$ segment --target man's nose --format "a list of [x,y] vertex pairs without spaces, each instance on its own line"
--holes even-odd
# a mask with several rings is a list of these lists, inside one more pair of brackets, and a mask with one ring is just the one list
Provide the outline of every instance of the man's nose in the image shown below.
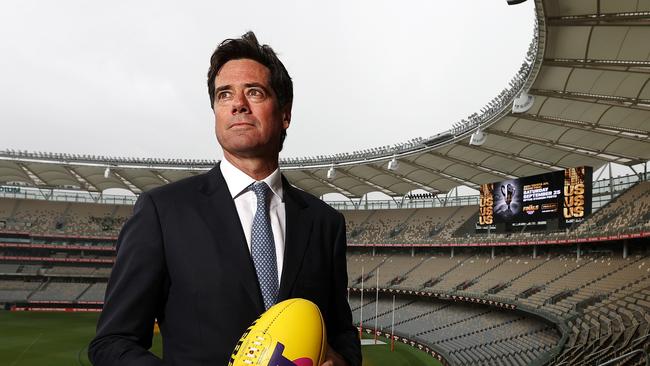
[[233,99],[232,106],[232,114],[244,113],[248,113],[250,110],[247,99],[245,98],[244,93],[236,93]]

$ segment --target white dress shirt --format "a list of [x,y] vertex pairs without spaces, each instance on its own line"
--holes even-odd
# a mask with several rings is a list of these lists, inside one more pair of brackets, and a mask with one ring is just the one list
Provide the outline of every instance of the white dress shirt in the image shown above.
[[[248,187],[257,181],[240,170],[225,159],[220,162],[220,169],[235,204],[236,208],[245,236],[248,248],[250,254],[251,244],[251,237],[252,225],[257,205],[257,198],[254,192]],[[278,285],[280,282],[284,258],[286,218],[281,176],[279,168],[262,180],[267,184],[273,193],[270,198],[269,212],[276,253],[276,259],[278,275]]]

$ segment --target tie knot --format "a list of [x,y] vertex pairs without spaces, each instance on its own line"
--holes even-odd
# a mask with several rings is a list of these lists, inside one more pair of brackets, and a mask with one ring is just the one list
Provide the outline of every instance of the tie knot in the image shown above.
[[259,201],[260,200],[265,201],[268,193],[270,189],[268,185],[264,182],[256,182],[251,186],[251,190],[255,193]]

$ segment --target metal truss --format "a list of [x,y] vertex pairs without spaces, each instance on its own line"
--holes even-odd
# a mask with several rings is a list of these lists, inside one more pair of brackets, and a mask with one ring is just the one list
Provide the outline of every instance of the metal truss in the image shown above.
[[650,100],[644,99],[624,97],[595,94],[587,93],[571,92],[552,90],[531,89],[530,94],[577,101],[588,102],[625,107],[627,108],[634,107],[641,110],[650,111]]
[[[616,60],[594,59],[575,59],[553,58],[545,58],[543,62],[545,66],[575,67],[584,68],[612,67],[633,68],[650,68],[650,61],[632,60]],[[639,72],[646,73],[650,72],[650,70],[646,71],[637,71]],[[626,70],[617,70],[620,71],[628,71]],[[613,69],[610,71],[618,71]]]
[[650,25],[650,12],[644,11],[639,12],[604,13],[565,16],[560,16],[548,17],[547,21],[547,25],[552,26],[637,26],[646,26]]

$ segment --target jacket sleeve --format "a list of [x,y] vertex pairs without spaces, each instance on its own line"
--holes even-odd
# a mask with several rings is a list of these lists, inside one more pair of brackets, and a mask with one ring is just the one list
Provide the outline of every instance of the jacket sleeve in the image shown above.
[[143,193],[136,202],[133,215],[126,223],[120,233],[117,244],[117,256],[108,283],[103,310],[98,321],[96,337],[91,341],[88,350],[89,359],[96,366],[154,366],[163,365],[162,360],[148,351],[152,343],[154,320],[163,317],[162,313],[167,282],[167,278],[160,221],[155,205],[149,194]]
[[331,305],[333,319],[331,319],[328,325],[328,343],[352,366],[361,366],[362,360],[359,336],[357,329],[353,326],[351,310],[347,298],[347,282],[348,284],[346,253],[347,247],[345,229],[345,220],[343,215],[339,213],[337,232],[334,247],[334,259],[333,273]]

